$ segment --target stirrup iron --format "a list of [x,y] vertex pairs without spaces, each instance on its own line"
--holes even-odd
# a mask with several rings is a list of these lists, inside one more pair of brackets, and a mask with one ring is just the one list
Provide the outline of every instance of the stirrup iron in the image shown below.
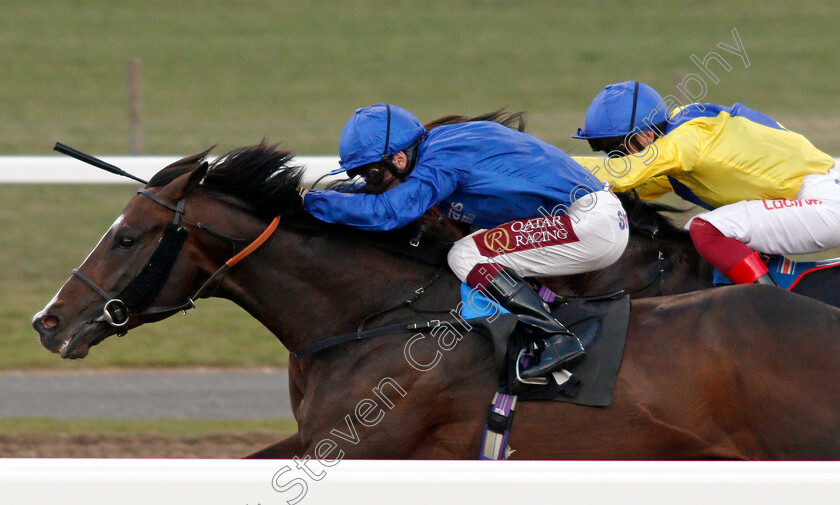
[[518,383],[533,385],[546,385],[550,382],[547,377],[537,377],[530,379],[524,379],[521,375],[521,361],[523,357],[528,356],[535,359],[537,355],[532,352],[526,352],[529,346],[525,346],[520,351],[516,359],[515,367],[516,379]]

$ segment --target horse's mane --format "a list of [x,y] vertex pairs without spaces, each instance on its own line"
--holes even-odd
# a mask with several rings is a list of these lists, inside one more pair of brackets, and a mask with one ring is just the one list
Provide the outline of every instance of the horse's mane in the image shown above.
[[[267,221],[278,215],[283,215],[283,227],[309,234],[321,234],[329,232],[358,240],[375,242],[380,247],[428,264],[441,264],[445,259],[447,244],[424,241],[419,248],[410,246],[409,241],[414,232],[412,226],[388,232],[368,232],[342,225],[324,223],[304,211],[299,205],[299,199],[295,197],[305,168],[292,164],[293,153],[278,149],[276,145],[261,144],[235,149],[210,162],[208,171],[199,188],[233,198],[246,204],[261,218]],[[200,167],[212,148],[203,152],[178,160],[160,171],[149,182],[147,187],[165,186],[178,177]]]
[[668,205],[646,202],[632,192],[615,193],[628,215],[631,233],[650,235],[650,229],[657,228],[658,237],[691,241],[688,232],[677,226],[663,213],[682,213],[686,211]]
[[[208,171],[200,187],[236,198],[252,206],[260,217],[268,220],[289,210],[296,201],[292,196],[297,192],[303,173],[303,167],[291,164],[294,155],[290,151],[280,150],[277,145],[260,144],[235,149],[224,154],[210,163]],[[178,160],[157,173],[149,182],[147,187],[156,187],[165,185],[178,177],[199,167],[213,148],[200,153]]]
[[526,122],[525,112],[506,112],[503,108],[498,110],[473,117],[458,115],[447,115],[426,123],[424,126],[427,131],[440,126],[480,121],[489,121],[498,123],[510,128],[521,132],[525,132]]

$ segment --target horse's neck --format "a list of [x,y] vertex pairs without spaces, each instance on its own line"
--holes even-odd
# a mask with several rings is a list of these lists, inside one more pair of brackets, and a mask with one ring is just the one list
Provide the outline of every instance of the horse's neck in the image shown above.
[[405,300],[434,275],[436,267],[420,265],[406,258],[397,257],[353,241],[329,236],[301,236],[279,230],[274,237],[248,259],[232,269],[225,282],[223,296],[236,302],[275,334],[291,351],[331,336],[354,331],[364,318]]
[[[632,292],[643,289],[643,297],[658,294],[662,283],[662,294],[674,294],[706,288],[712,286],[711,268],[698,254],[690,241],[673,238],[656,240],[633,233],[624,253],[617,262],[603,269],[576,275],[543,279],[547,285],[560,294],[583,295],[593,295],[609,293],[623,289]],[[659,273],[660,268],[664,268],[664,274]],[[658,259],[661,251],[663,260]]]
[[635,281],[635,285],[627,288],[639,290],[653,281],[645,292],[660,294],[676,294],[712,287],[712,268],[698,253],[688,236],[666,237],[655,239],[636,235],[631,237],[628,256],[629,264],[626,268],[640,272]]

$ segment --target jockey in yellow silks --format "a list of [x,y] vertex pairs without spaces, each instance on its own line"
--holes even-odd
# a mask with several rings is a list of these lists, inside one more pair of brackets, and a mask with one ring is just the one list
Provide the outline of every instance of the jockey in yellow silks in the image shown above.
[[643,83],[629,81],[606,86],[596,97],[588,109],[585,125],[574,137],[588,140],[593,150],[608,153],[608,157],[574,157],[600,179],[611,183],[616,191],[636,189],[643,198],[655,198],[672,191],[681,197],[708,210],[694,217],[686,226],[699,253],[735,283],[774,283],[757,252],[776,254],[800,254],[817,252],[840,246],[840,174],[834,170],[834,159],[814,147],[804,136],[788,130],[769,117],[737,103],[730,107],[698,103],[670,110],[657,92]]

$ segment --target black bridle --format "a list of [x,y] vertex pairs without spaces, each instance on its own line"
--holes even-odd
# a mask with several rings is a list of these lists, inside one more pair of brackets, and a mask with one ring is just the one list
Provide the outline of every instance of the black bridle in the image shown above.
[[641,207],[641,201],[637,191],[633,190],[634,200],[634,205],[628,217],[628,222],[632,228],[643,232],[648,238],[654,242],[658,252],[657,256],[658,266],[658,270],[651,280],[642,287],[631,292],[628,294],[636,294],[644,291],[651,287],[659,279],[659,284],[658,297],[663,295],[665,276],[665,258],[660,241],[659,225],[656,221],[647,220],[643,221],[638,218],[638,211]]
[[[174,212],[173,220],[167,224],[162,237],[149,259],[140,271],[118,295],[112,296],[77,268],[71,272],[105,299],[102,315],[90,322],[105,323],[117,328],[124,328],[132,317],[165,317],[194,308],[195,303],[216,280],[223,278],[229,269],[251,253],[269,238],[279,224],[279,217],[275,218],[265,231],[247,247],[226,262],[210,276],[186,302],[173,306],[150,307],[163,288],[189,234],[188,230],[180,224],[181,220],[190,225],[184,218],[186,197],[182,197],[175,205],[171,204],[145,189],[139,189],[138,193]],[[198,224],[199,228],[221,237],[218,232],[214,232],[205,226]],[[119,330],[118,336],[126,335],[127,331]]]
[[106,323],[117,328],[122,328],[128,323],[131,317],[153,315],[168,315],[194,307],[193,298],[181,305],[173,307],[161,307],[148,309],[160,293],[189,234],[188,230],[179,224],[184,215],[185,201],[183,197],[174,206],[145,189],[140,189],[138,193],[167,208],[175,213],[173,220],[167,224],[159,243],[148,260],[140,271],[119,294],[113,297],[79,269],[75,269],[71,272],[105,299],[102,316],[92,321]]
[[[184,219],[186,195],[182,196],[174,205],[145,189],[140,189],[137,193],[174,212],[173,220],[166,225],[162,238],[148,261],[140,271],[118,295],[112,296],[78,268],[71,272],[104,299],[103,315],[88,322],[103,323],[118,328],[118,337],[128,333],[124,328],[132,317],[151,316],[163,318],[195,307],[195,301],[202,297],[211,285],[224,278],[228,270],[257,249],[272,235],[279,225],[280,216],[275,217],[265,230],[247,246],[224,263],[182,304],[173,306],[150,307],[162,290],[189,234],[187,229],[180,225],[181,221],[214,236],[234,242],[248,242],[248,240],[228,236],[200,223],[191,223]],[[57,142],[53,149],[101,169],[146,184],[148,182],[100,159]],[[208,165],[205,161],[199,170],[207,170]]]

